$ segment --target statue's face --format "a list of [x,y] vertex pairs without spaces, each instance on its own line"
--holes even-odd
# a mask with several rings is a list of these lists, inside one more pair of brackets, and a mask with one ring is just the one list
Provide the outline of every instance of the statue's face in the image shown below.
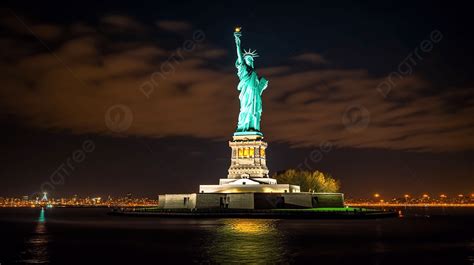
[[253,57],[251,56],[245,56],[244,61],[245,59],[246,64],[253,67],[254,61]]

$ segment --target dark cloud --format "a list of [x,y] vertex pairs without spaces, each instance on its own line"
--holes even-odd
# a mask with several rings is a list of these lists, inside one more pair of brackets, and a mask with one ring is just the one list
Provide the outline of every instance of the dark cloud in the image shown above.
[[319,54],[315,53],[305,53],[293,57],[292,59],[296,61],[308,62],[314,64],[324,64],[328,62]]
[[[12,34],[0,41],[2,50],[9,49],[18,56],[12,62],[0,62],[1,77],[0,104],[5,112],[16,116],[28,125],[44,129],[65,129],[77,133],[113,134],[106,125],[104,117],[110,107],[120,104],[133,110],[133,122],[125,134],[151,137],[186,136],[205,138],[228,138],[234,129],[238,112],[237,76],[229,70],[233,63],[233,59],[221,68],[214,67],[228,51],[194,39],[191,31],[186,42],[175,50],[168,50],[154,43],[131,41],[125,44],[112,41],[85,24],[77,23],[69,26],[50,25],[39,30],[41,37],[58,37],[61,31],[75,32],[73,38],[65,38],[49,53],[39,42],[36,53],[23,52],[28,45]],[[408,76],[398,80],[389,95],[385,97],[375,89],[385,78],[371,76],[365,69],[338,69],[324,68],[296,70],[289,63],[260,69],[259,73],[270,81],[268,89],[264,92],[263,132],[272,140],[290,143],[294,146],[317,146],[323,141],[330,141],[342,147],[396,149],[426,151],[454,151],[474,149],[472,118],[474,114],[472,89],[462,93],[452,93],[455,89],[447,86],[443,93],[423,97],[421,92],[432,84],[416,75]],[[142,30],[145,26],[130,17],[120,16],[105,16],[100,23],[122,30]],[[190,24],[174,21],[161,21],[158,25],[164,29],[175,31],[190,29]],[[292,58],[319,64],[326,62],[319,54],[308,53]],[[462,107],[453,107],[447,100],[454,101],[465,98]]]
[[0,25],[16,35],[23,36],[30,36],[34,33],[34,36],[46,41],[55,40],[61,36],[62,32],[62,28],[56,25],[43,23],[36,23],[28,19],[21,17],[14,13],[10,12],[6,10],[0,10],[1,14],[9,14],[0,19]]
[[190,30],[192,27],[190,23],[184,21],[170,20],[162,20],[162,21],[155,22],[159,28],[169,31],[178,32],[183,31]]
[[119,31],[142,31],[146,28],[141,23],[132,18],[128,16],[120,15],[108,15],[101,18],[101,20],[102,26],[106,27],[108,30],[121,32]]

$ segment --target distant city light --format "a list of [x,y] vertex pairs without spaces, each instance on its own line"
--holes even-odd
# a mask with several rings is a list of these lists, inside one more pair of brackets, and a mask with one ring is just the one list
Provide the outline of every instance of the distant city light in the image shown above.
[[[23,198],[26,196],[16,197],[0,197],[0,208],[9,207],[14,207],[43,208],[46,210],[52,207],[75,207],[79,206],[92,207],[122,207],[159,206],[158,196],[153,198],[141,197],[132,197],[130,193],[123,196],[119,197],[106,196],[82,197],[75,195],[70,197],[52,198],[52,197],[45,201],[40,198]],[[444,193],[430,197],[427,193],[420,196],[415,196],[411,194],[403,194],[390,198],[382,198],[382,194],[374,193],[372,198],[359,199],[355,198],[347,200],[346,206],[382,206],[425,207],[429,206],[434,207],[474,207],[474,193],[461,194],[455,193],[451,196]]]

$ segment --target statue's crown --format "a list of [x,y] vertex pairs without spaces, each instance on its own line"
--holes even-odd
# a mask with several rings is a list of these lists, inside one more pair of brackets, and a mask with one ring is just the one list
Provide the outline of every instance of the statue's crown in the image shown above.
[[252,51],[250,48],[247,52],[244,48],[244,52],[243,56],[245,57],[246,56],[250,56],[256,58],[254,57],[259,57],[259,56],[256,52],[256,50]]

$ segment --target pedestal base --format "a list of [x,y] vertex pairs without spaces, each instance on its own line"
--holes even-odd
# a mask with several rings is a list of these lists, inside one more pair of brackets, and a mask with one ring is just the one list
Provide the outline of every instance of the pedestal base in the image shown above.
[[267,143],[263,141],[263,137],[261,133],[257,132],[235,132],[233,138],[233,140],[228,143],[231,148],[231,164],[228,171],[228,179],[253,178],[268,178],[269,171],[266,165],[266,155],[265,151],[267,147]]
[[200,193],[244,193],[249,192],[272,193],[289,193],[300,192],[300,187],[296,185],[286,184],[277,184],[277,180],[270,178],[250,178],[248,179],[244,178],[242,179],[220,179],[219,185],[200,185],[199,190]]
[[234,184],[226,184],[224,185],[200,185],[199,189],[201,193],[246,193],[250,192],[255,193],[255,192],[262,193],[296,193],[300,192],[300,187],[296,185],[284,184],[245,184],[241,185],[237,184],[233,185]]
[[[166,209],[195,209],[199,210],[204,209],[267,209],[285,208],[287,209],[308,208],[321,208],[344,207],[344,197],[342,193],[319,193],[297,192],[292,193],[286,192],[244,192],[230,193],[219,192],[215,193],[172,194],[159,195],[159,207]],[[262,186],[281,186],[279,185],[259,185]],[[209,185],[212,186],[222,186],[220,185]]]

